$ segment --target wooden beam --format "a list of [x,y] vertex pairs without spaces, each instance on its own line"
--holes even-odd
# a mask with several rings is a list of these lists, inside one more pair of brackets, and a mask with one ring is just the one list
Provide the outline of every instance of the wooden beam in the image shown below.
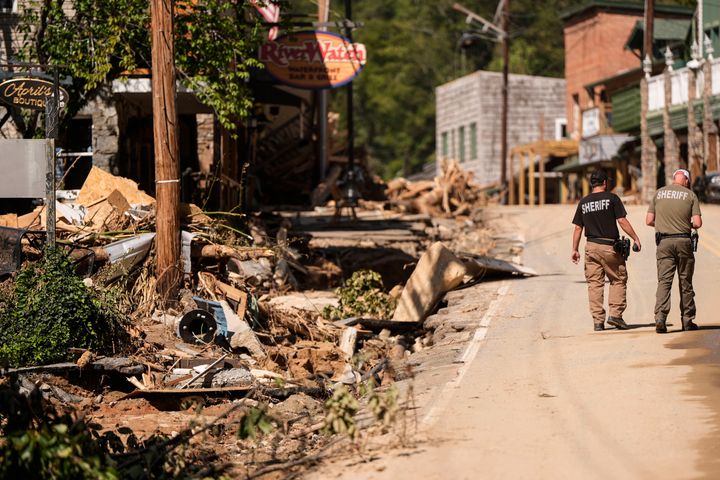
[[533,155],[529,153],[528,158],[529,163],[528,168],[528,186],[529,206],[535,206],[535,159]]
[[522,154],[518,157],[520,162],[518,174],[519,183],[518,194],[518,205],[525,205],[525,155]]
[[516,153],[512,152],[509,157],[509,166],[508,164],[509,170],[508,174],[509,182],[508,190],[509,192],[509,205],[516,205],[515,179],[514,168],[514,159]]
[[560,204],[568,204],[568,183],[569,179],[567,174],[563,174],[560,180]]
[[539,202],[540,206],[545,205],[546,199],[545,169],[545,163],[546,157],[541,155],[537,158],[539,158]]

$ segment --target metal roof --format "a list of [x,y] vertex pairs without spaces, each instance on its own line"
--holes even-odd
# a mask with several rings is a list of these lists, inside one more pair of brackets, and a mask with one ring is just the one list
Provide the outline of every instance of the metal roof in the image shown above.
[[[666,44],[677,43],[683,43],[686,39],[691,26],[691,19],[656,19],[653,23],[653,42],[662,42]],[[625,45],[625,49],[638,50],[642,50],[645,25],[644,20],[638,20],[635,25]]]
[[[592,0],[584,4],[568,9],[561,13],[560,18],[565,22],[569,22],[572,18],[594,9],[599,9],[615,11],[637,12],[641,14],[644,12],[644,2],[640,1]],[[685,6],[675,5],[655,4],[655,13],[670,15],[683,16],[691,17],[693,15],[695,8]]]

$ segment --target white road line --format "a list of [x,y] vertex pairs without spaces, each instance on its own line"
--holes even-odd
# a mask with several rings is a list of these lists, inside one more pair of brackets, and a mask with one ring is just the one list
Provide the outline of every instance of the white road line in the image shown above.
[[481,319],[474,333],[473,337],[458,361],[463,363],[454,379],[446,383],[434,404],[422,420],[423,424],[428,427],[436,422],[451,400],[455,395],[454,390],[458,388],[476,356],[487,333],[491,320],[504,297],[510,289],[510,282],[504,280],[498,289],[497,296],[490,304],[487,310]]

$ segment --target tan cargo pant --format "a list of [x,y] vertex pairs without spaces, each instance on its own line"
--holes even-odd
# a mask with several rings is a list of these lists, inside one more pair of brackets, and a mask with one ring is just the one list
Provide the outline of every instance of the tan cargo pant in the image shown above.
[[656,251],[658,283],[656,294],[655,320],[666,320],[671,308],[671,290],[676,268],[678,273],[680,297],[680,308],[683,325],[695,318],[696,314],[695,296],[692,282],[694,271],[694,254],[692,250],[692,244],[690,238],[664,238],[658,245]]
[[585,275],[588,287],[588,294],[590,311],[594,324],[604,324],[605,320],[604,297],[605,277],[609,279],[610,283],[608,299],[609,315],[620,319],[627,306],[626,296],[627,274],[625,261],[619,254],[615,252],[612,246],[587,242],[585,248]]

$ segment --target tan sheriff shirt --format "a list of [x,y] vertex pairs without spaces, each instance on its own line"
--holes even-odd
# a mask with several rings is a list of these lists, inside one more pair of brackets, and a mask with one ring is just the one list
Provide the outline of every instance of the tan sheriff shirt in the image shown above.
[[693,215],[701,215],[699,201],[694,192],[682,185],[672,184],[661,188],[657,191],[650,205],[648,212],[655,214],[655,228],[657,232],[665,234],[690,234],[692,226],[691,221]]

